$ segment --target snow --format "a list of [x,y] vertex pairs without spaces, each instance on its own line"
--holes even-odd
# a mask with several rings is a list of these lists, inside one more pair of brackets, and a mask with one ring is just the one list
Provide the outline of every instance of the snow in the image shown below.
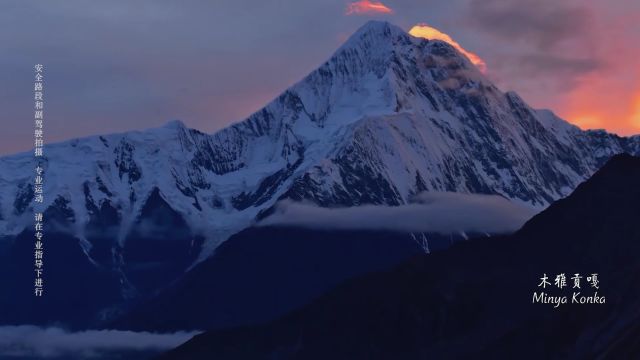
[[[354,204],[368,193],[346,183],[343,174],[350,164],[341,163],[356,149],[361,152],[354,161],[371,169],[397,192],[395,202],[404,203],[417,191],[415,180],[419,172],[428,190],[468,192],[493,191],[517,202],[540,208],[567,194],[601,165],[601,157],[625,150],[617,138],[605,133],[584,132],[562,120],[549,111],[531,109],[515,94],[501,92],[464,57],[446,43],[414,38],[398,28],[385,22],[370,22],[353,35],[327,62],[248,119],[211,135],[188,129],[180,120],[173,120],[159,128],[83,138],[44,146],[49,165],[45,178],[45,205],[50,205],[58,195],[69,200],[76,219],[74,232],[82,239],[89,218],[83,187],[86,182],[96,205],[106,200],[118,207],[124,222],[120,231],[120,242],[124,239],[152,191],[157,187],[166,201],[183,216],[192,229],[207,238],[199,260],[206,258],[228,237],[252,224],[259,212],[272,206],[291,188],[294,181],[307,174],[317,186],[307,192],[337,202],[336,188],[349,193]],[[32,224],[32,210],[15,215],[14,202],[21,184],[32,182],[34,160],[30,152],[0,158],[0,234],[14,235]],[[296,164],[301,155],[303,161],[276,188],[275,193],[265,202],[241,210],[233,207],[232,199],[243,193],[255,192],[266,177]],[[213,170],[194,161],[203,153],[227,164],[228,168]],[[121,177],[115,162],[123,158],[142,174],[136,181],[126,173]],[[178,181],[192,190],[203,209],[194,208],[192,199],[177,188]],[[640,137],[635,137],[635,150],[640,152]],[[100,190],[99,178],[112,196]],[[214,199],[223,200],[223,206],[214,206]],[[133,192],[137,200],[129,201]]]

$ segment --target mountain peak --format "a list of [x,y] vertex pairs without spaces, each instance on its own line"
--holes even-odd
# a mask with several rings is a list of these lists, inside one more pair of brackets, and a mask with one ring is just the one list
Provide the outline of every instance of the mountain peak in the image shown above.
[[175,119],[169,121],[163,125],[164,128],[173,129],[182,129],[186,128],[186,126],[181,120]]
[[386,21],[376,20],[369,20],[357,30],[355,34],[363,32],[390,32],[392,31],[394,32],[407,33],[399,27]]
[[[477,55],[470,53],[465,50],[454,40],[446,34],[442,33],[434,28],[429,28],[433,31],[433,36],[427,37],[412,33],[404,30],[400,27],[386,21],[372,20],[366,23],[357,30],[349,39],[346,44],[351,45],[365,41],[365,44],[379,46],[381,42],[388,42],[395,45],[417,45],[423,42],[431,44],[431,52],[437,55],[447,57],[458,57],[471,60],[471,57],[477,57]],[[373,37],[374,41],[370,41]]]
[[[371,20],[366,23],[362,26],[349,38],[345,44],[347,47],[359,44],[371,45],[374,44],[378,45],[382,42],[387,42],[399,39],[403,39],[402,43],[406,44],[410,42],[410,35],[404,30],[397,26],[385,21]],[[390,42],[391,45],[394,42]]]
[[[447,35],[432,28],[430,29],[439,36],[427,37],[408,32],[397,26],[385,21],[371,20],[360,27],[345,43],[335,55],[343,55],[352,60],[355,56],[356,66],[377,66],[377,75],[386,70],[379,68],[397,65],[405,68],[393,70],[397,73],[404,73],[425,70],[423,64],[430,68],[449,69],[451,74],[455,73],[474,80],[487,82],[481,74],[486,65],[478,56],[467,51]],[[465,75],[459,70],[466,70]],[[405,81],[402,75],[400,80]]]

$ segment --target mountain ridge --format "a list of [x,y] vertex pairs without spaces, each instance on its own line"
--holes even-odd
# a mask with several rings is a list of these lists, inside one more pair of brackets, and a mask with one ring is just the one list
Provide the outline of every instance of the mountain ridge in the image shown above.
[[[73,236],[89,262],[114,271],[127,296],[158,281],[139,271],[144,266],[161,263],[173,278],[210,256],[222,242],[253,223],[281,200],[308,201],[321,206],[342,207],[370,204],[400,205],[419,192],[432,191],[497,194],[539,209],[566,195],[617,152],[640,153],[640,136],[625,138],[603,132],[580,130],[547,111],[531,109],[516,93],[504,93],[483,76],[461,53],[442,41],[416,38],[387,22],[370,22],[357,31],[328,61],[245,120],[209,135],[186,127],[177,120],[155,129],[89,137],[45,146],[45,206],[60,215],[62,229]],[[29,152],[0,158],[0,234],[13,241],[32,225],[34,157]],[[183,254],[177,268],[169,250],[151,259],[139,249],[165,238],[149,229],[163,228],[165,218],[180,226],[180,242],[167,247]]]

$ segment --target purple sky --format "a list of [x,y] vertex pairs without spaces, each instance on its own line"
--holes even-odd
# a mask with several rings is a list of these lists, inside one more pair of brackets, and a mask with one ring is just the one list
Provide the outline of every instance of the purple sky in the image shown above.
[[82,136],[159,126],[172,119],[180,119],[191,127],[210,132],[246,117],[325,61],[350,34],[371,18],[387,20],[408,30],[417,23],[426,23],[448,34],[465,48],[477,54],[487,62],[489,76],[504,90],[516,90],[533,106],[551,108],[582,126],[601,127],[627,134],[640,130],[640,83],[637,58],[640,54],[639,4],[624,0],[594,0],[587,3],[575,0],[390,0],[382,2],[392,11],[377,13],[352,11],[346,16],[351,1],[335,0],[309,1],[280,0],[186,0],[118,0],[95,2],[80,0],[48,1],[22,0],[4,4],[0,16],[0,120],[0,155],[31,149],[33,136],[33,64],[45,64],[45,141],[52,142]]

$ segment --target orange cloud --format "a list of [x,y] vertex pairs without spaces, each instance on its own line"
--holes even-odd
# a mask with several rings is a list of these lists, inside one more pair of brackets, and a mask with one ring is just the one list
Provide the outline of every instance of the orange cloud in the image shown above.
[[585,81],[585,85],[573,91],[568,95],[563,104],[559,104],[558,111],[560,116],[585,129],[603,128],[624,135],[636,134],[640,132],[640,90],[626,92],[621,88],[617,88],[615,83],[608,85],[608,79],[602,79],[593,76]]
[[374,14],[390,14],[394,11],[382,3],[377,1],[363,0],[353,2],[348,5],[346,11],[346,15]]
[[448,35],[424,23],[416,25],[408,32],[413,36],[431,40],[434,39],[443,41],[448,43],[458,50],[458,51],[466,56],[481,72],[486,73],[487,67],[485,61],[476,54],[466,50],[457,42]]
[[[603,81],[595,80],[568,95],[565,103],[558,106],[558,112],[560,116],[584,129],[604,129],[622,135],[635,135],[640,133],[640,94],[626,93],[624,89],[610,87],[606,90],[599,91],[598,87]],[[590,90],[589,85],[595,87]]]
[[633,36],[627,33],[626,29],[608,29],[606,35],[598,33],[596,38],[593,42],[598,45],[598,56],[602,57],[606,66],[582,77],[576,87],[560,97],[556,109],[560,116],[583,128],[604,128],[622,135],[631,135],[640,133],[640,67],[637,60],[640,56],[640,48],[634,40]]
[[640,93],[638,93],[635,97],[635,101],[633,107],[634,107],[632,115],[630,119],[630,122],[633,128],[635,128],[636,132],[640,130]]

